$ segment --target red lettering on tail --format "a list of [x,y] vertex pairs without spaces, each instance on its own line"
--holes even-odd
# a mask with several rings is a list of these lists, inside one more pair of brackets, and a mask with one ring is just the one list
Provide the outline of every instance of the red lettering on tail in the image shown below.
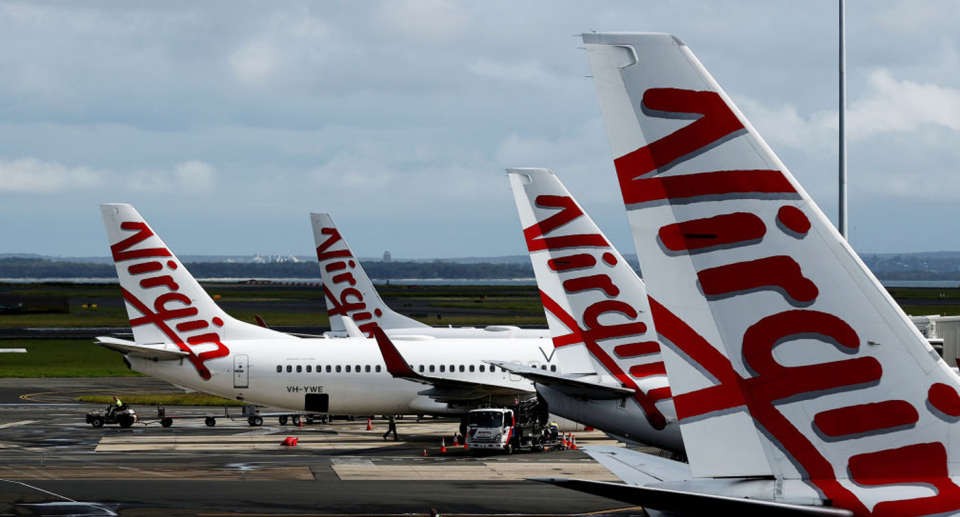
[[670,115],[681,115],[698,114],[702,116],[693,122],[665,137],[615,160],[615,165],[621,184],[621,188],[624,193],[633,190],[632,181],[640,176],[675,163],[697,151],[717,143],[732,133],[740,130],[744,127],[717,92],[707,91],[697,91],[669,88],[651,88],[644,93],[642,103],[645,110],[651,116],[662,118],[680,118]]
[[130,250],[131,247],[153,236],[154,234],[145,222],[123,222],[120,226],[121,230],[137,231],[137,233],[126,238],[111,246],[111,250],[114,261],[118,263],[123,261],[141,258],[152,257],[169,257],[173,255],[165,248],[151,248],[135,250]]
[[704,294],[709,297],[714,296],[719,297],[739,294],[758,289],[774,289],[780,291],[795,302],[809,303],[815,300],[819,293],[817,286],[809,279],[804,276],[799,265],[791,256],[774,256],[751,261],[745,261],[703,270],[698,273],[699,282]]
[[760,218],[751,213],[738,212],[714,217],[681,222],[662,227],[659,231],[659,237],[664,246],[671,251],[695,251],[713,248],[721,246],[752,243],[762,238],[766,232],[766,227]]
[[583,213],[571,197],[566,196],[540,195],[535,200],[537,207],[558,208],[563,210],[523,230],[529,252],[547,249],[552,250],[575,247],[608,247],[607,241],[600,235],[596,234],[563,236],[546,238],[544,235],[580,217]]

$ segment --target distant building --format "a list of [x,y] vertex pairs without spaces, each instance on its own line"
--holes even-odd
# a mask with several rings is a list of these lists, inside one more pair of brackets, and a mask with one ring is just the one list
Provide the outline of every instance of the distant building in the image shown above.
[[383,262],[390,262],[392,261],[392,257],[390,252],[389,251],[385,251],[383,255]]

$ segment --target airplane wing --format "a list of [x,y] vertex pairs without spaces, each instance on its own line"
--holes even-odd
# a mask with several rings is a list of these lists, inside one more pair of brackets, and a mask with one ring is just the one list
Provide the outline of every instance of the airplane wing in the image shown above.
[[443,377],[415,372],[386,334],[381,327],[374,327],[373,333],[385,362],[388,371],[392,376],[431,386],[431,388],[418,393],[440,401],[459,400],[473,400],[485,398],[491,395],[529,395],[535,391],[532,389],[524,390],[512,385],[503,385],[466,381],[447,377]]
[[662,482],[686,481],[693,477],[688,464],[673,460],[620,447],[606,446],[590,446],[581,448],[585,453],[605,467],[627,484],[638,486]]
[[484,362],[488,363],[522,376],[534,382],[551,388],[572,397],[580,399],[618,399],[632,396],[636,390],[619,386],[606,385],[581,379],[570,375],[560,374],[509,362],[489,360]]
[[742,498],[731,497],[663,488],[634,486],[615,483],[557,478],[535,478],[534,480],[628,503],[659,511],[687,515],[736,515],[740,517],[766,517],[770,515],[781,517],[853,517],[853,512],[844,509],[829,507],[800,505]]
[[160,361],[161,360],[179,360],[190,356],[187,352],[179,349],[176,345],[170,344],[144,345],[130,341],[109,337],[96,337],[96,343],[106,348],[120,352],[127,355]]

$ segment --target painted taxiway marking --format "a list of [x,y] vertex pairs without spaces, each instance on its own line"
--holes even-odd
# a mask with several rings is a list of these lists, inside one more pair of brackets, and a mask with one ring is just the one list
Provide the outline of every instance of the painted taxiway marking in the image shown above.
[[[117,436],[103,436],[94,452],[166,451],[239,451],[283,449],[281,435],[256,435],[212,436],[157,436],[140,436],[121,435]],[[362,441],[330,435],[313,435],[300,435],[296,448],[298,450],[351,450],[401,446],[405,442]]]
[[22,421],[13,422],[0,425],[0,429],[4,429],[18,426],[27,425],[39,421],[37,420],[24,420]]
[[135,467],[127,466],[120,468],[113,466],[88,466],[66,467],[52,466],[46,467],[19,466],[15,467],[0,467],[0,478],[15,480],[140,480],[203,480],[207,481],[218,480],[288,480],[311,481],[315,479],[309,467],[267,467],[251,469],[227,468],[205,468],[190,466],[151,466]]
[[[373,514],[365,513],[335,514],[323,513],[269,513],[212,512],[208,513],[198,513],[198,517],[412,517],[427,516],[427,514],[409,513],[396,514],[380,513]],[[557,517],[558,515],[583,516],[613,514],[630,511],[636,512],[642,511],[642,507],[636,506],[585,513],[569,514],[521,514],[525,517]],[[507,516],[514,517],[518,515],[514,513],[508,514],[486,514],[458,513],[442,512],[449,517],[486,517]]]
[[371,480],[377,481],[398,480],[493,481],[518,480],[547,476],[574,477],[581,479],[616,482],[620,480],[603,466],[592,462],[561,463],[545,462],[510,463],[494,462],[486,462],[480,465],[453,465],[446,463],[434,465],[379,465],[335,464],[331,466],[341,480],[348,481]]

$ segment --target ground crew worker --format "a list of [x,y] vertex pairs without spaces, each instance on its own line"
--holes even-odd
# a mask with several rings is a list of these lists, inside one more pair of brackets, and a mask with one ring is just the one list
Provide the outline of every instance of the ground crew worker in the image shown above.
[[442,517],[438,512],[436,508],[431,508],[429,512],[430,517]]
[[382,439],[387,440],[387,436],[392,432],[394,437],[394,441],[398,440],[396,425],[396,420],[394,415],[390,415],[388,421],[388,425],[389,425],[388,429],[384,435]]
[[559,434],[559,427],[557,423],[555,422],[550,422],[549,426],[551,439],[557,439]]
[[120,410],[123,405],[122,401],[120,400],[118,396],[114,396],[113,398],[114,400],[114,404],[110,406],[109,413],[111,415],[115,414],[116,412]]

